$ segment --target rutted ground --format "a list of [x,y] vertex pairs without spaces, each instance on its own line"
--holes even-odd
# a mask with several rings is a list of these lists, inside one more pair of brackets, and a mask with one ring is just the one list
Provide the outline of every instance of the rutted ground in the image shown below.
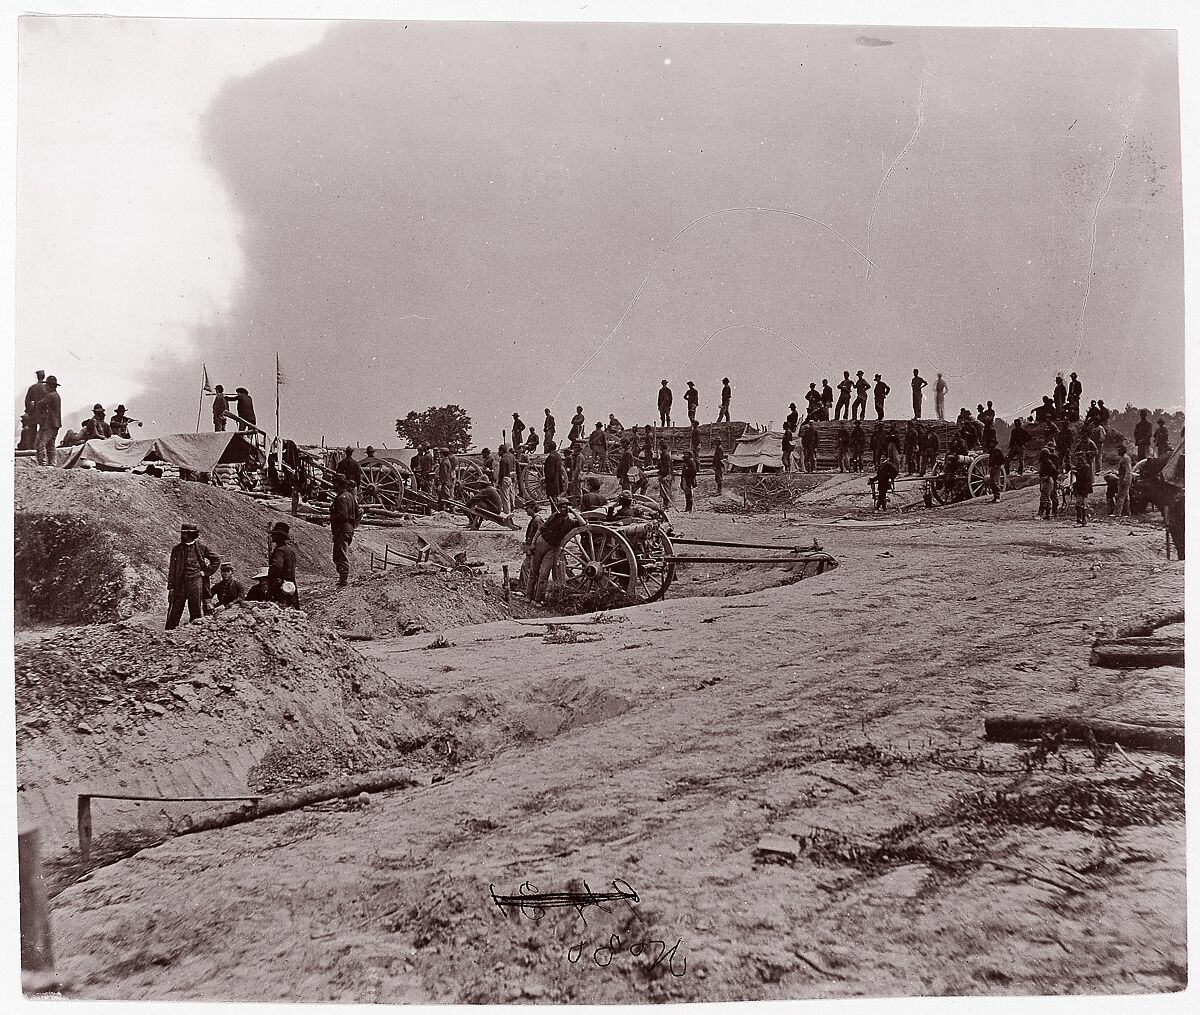
[[[698,513],[677,524],[700,536],[822,543],[842,564],[822,577],[733,597],[676,599],[619,613],[620,621],[555,632],[506,620],[444,632],[448,646],[431,650],[433,633],[361,644],[363,654],[414,695],[443,736],[440,782],[377,796],[367,808],[318,808],[174,840],[99,871],[55,898],[56,953],[81,996],[95,998],[374,1001],[642,1001],[945,993],[1141,992],[1179,989],[1185,981],[1183,813],[1169,758],[1142,753],[1096,766],[1085,748],[1027,772],[1018,746],[982,744],[983,715],[1004,711],[1174,718],[1182,714],[1182,670],[1168,667],[1128,674],[1088,667],[1088,648],[1097,631],[1181,607],[1184,565],[1163,561],[1158,527],[1038,523],[1032,490],[995,505],[977,503],[923,514],[906,525],[871,527]],[[552,912],[540,921],[502,915],[489,896],[529,882],[546,892],[585,882],[600,891],[620,877],[640,893],[638,907]],[[628,945],[649,937],[678,945],[674,957],[652,965],[657,945],[631,955]],[[796,857],[755,851],[764,836],[795,838]],[[621,950],[596,953],[617,933]]]

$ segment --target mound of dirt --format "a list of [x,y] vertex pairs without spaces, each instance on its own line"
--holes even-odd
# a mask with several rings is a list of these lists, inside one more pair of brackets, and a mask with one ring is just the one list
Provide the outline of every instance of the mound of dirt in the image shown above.
[[[185,520],[197,523],[203,541],[245,578],[266,564],[268,531],[272,523],[285,517],[289,521],[301,585],[309,576],[334,577],[328,529],[284,515],[242,495],[204,484],[89,470],[14,469],[15,542],[22,569],[47,575],[62,565],[58,559],[42,549],[44,519],[85,518],[97,535],[77,552],[95,550],[94,557],[103,566],[95,581],[107,583],[111,572],[124,577],[114,595],[106,598],[102,616],[80,611],[67,601],[56,615],[51,602],[34,611],[17,599],[17,625],[26,626],[39,617],[64,623],[122,619],[149,610],[165,610],[166,577],[171,547],[177,542],[180,524]],[[366,569],[360,552],[353,566]]]
[[369,572],[356,577],[350,586],[314,593],[303,605],[310,617],[335,629],[367,637],[383,637],[414,634],[529,615],[530,611],[523,597],[513,596],[511,603],[505,603],[501,586],[490,578],[459,572],[413,569],[391,569],[386,576],[379,572]]
[[[332,632],[314,625],[304,614],[267,604],[248,604],[168,633],[146,623],[126,622],[70,629],[16,648],[15,687],[18,779],[25,813],[40,821],[49,844],[69,842],[76,792],[108,792],[162,795],[209,795],[266,792],[332,775],[427,760],[422,750],[437,734],[412,692],[359,655]],[[124,805],[111,800],[104,808],[115,815]],[[110,825],[125,818],[105,816]]]

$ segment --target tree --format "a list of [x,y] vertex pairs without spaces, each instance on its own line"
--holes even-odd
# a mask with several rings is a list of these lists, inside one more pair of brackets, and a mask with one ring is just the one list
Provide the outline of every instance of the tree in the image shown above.
[[451,404],[444,407],[430,407],[422,412],[410,411],[405,418],[396,420],[396,433],[405,439],[410,447],[417,447],[423,443],[435,447],[445,447],[456,453],[466,451],[470,442],[471,419],[460,406]]

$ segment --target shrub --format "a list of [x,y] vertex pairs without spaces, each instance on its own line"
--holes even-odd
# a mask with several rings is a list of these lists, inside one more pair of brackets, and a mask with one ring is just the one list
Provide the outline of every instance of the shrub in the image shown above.
[[67,622],[98,623],[117,619],[124,586],[124,567],[116,548],[115,538],[86,517],[68,514],[40,514],[17,512],[14,519],[15,543],[14,566],[15,619],[17,624]]

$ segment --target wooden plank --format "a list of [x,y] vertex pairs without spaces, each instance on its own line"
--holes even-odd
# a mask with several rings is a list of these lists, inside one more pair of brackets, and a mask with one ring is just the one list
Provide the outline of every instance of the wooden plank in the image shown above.
[[1091,665],[1117,669],[1152,667],[1169,665],[1182,667],[1184,663],[1184,644],[1182,639],[1146,636],[1121,639],[1097,640],[1093,645],[1089,661]]
[[20,908],[19,918],[22,970],[41,973],[54,968],[49,909],[41,867],[39,829],[32,828],[18,833],[19,902]]
[[984,718],[985,738],[990,741],[1003,742],[1020,742],[1040,739],[1044,734],[1055,736],[1061,731],[1065,733],[1065,739],[1076,742],[1087,742],[1093,737],[1099,743],[1116,743],[1125,748],[1154,750],[1181,757],[1184,753],[1184,736],[1182,726],[1173,728],[1152,726],[1091,718],[1068,716],[995,716]]

